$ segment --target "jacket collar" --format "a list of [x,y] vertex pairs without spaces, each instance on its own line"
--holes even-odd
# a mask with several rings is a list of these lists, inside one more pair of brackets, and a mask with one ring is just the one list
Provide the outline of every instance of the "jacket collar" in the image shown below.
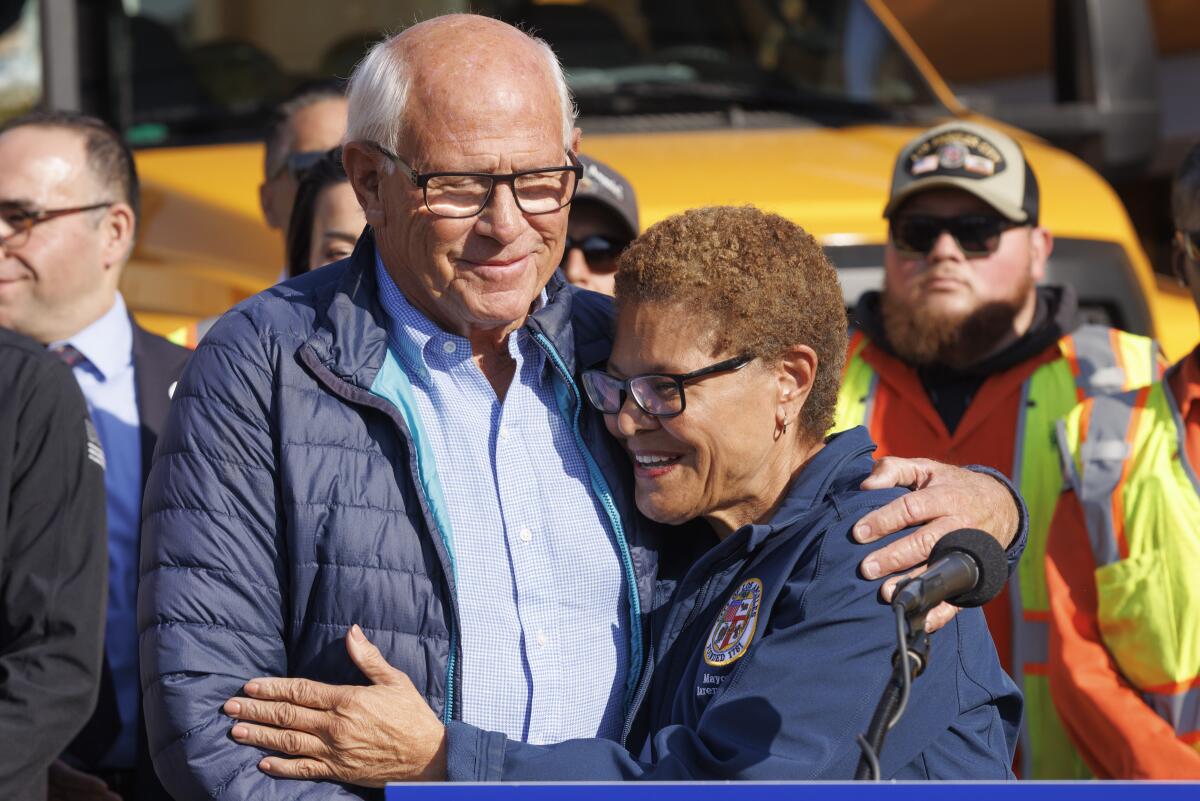
[[754,551],[769,537],[790,527],[807,515],[839,484],[870,471],[871,465],[870,455],[877,448],[866,428],[860,426],[834,435],[826,439],[824,447],[814,455],[791,484],[784,499],[769,523],[748,525],[747,551]]
[[322,364],[341,379],[363,389],[371,387],[384,361],[387,348],[387,320],[379,300],[373,269],[375,246],[373,233],[368,226],[357,243],[331,296],[322,304],[323,297],[315,297],[316,315],[313,332],[306,344]]
[[575,374],[577,366],[575,339],[575,333],[571,324],[574,298],[568,284],[556,269],[546,287],[546,302],[527,318],[525,326],[533,332],[545,336],[554,346],[563,360],[569,374]]

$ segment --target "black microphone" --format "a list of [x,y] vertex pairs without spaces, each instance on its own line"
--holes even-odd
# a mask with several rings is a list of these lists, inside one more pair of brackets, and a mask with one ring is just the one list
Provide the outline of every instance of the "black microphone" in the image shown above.
[[900,585],[893,597],[893,605],[900,604],[909,615],[930,611],[944,600],[961,607],[981,606],[999,593],[1006,583],[1008,575],[1007,561],[1003,549],[991,535],[976,529],[960,529],[945,536],[934,546],[927,563],[929,567],[924,573]]

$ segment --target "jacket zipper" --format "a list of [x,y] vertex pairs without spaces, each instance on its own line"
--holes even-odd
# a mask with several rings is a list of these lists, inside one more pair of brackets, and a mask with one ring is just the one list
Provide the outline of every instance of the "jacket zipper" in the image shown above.
[[531,329],[534,339],[550,359],[556,370],[572,393],[572,432],[578,447],[587,464],[593,485],[609,518],[618,546],[629,590],[630,644],[629,674],[625,696],[626,710],[630,708],[639,685],[643,656],[640,600],[637,582],[628,545],[620,518],[603,475],[583,440],[579,425],[581,399],[579,391],[555,348],[543,334]]
[[[620,733],[620,745],[624,746],[629,737],[630,732],[634,727],[634,723],[637,713],[650,690],[650,678],[654,673],[655,644],[651,643],[646,669],[637,687],[637,693],[634,698],[634,705],[630,706],[629,715],[625,717],[625,724]],[[704,607],[708,606],[708,597],[716,578],[716,571],[709,574],[700,589],[700,593],[696,597],[696,603],[688,610],[688,614],[681,625],[676,630],[676,638],[687,628]]]
[[[453,572],[453,555],[451,547],[429,512],[429,502],[425,495],[420,477],[413,465],[417,453],[415,443],[403,422],[397,418],[397,411],[392,404],[368,391],[350,385],[333,374],[310,350],[304,349],[301,358],[329,389],[345,401],[382,412],[391,420],[403,439],[410,455],[409,473],[414,483],[415,492],[421,500],[422,512],[427,527],[431,532],[437,532],[442,541]],[[459,648],[458,633],[459,626],[456,593],[448,580],[446,584],[450,598],[449,643],[447,665],[446,696],[442,718],[444,726],[453,720],[454,690]],[[361,391],[364,397],[357,397]]]
[[[688,615],[678,627],[673,626],[674,619],[667,621],[664,632],[675,630],[674,638],[678,638],[708,603],[718,573],[724,573],[727,567],[742,558],[742,554],[735,553],[721,561],[717,561],[709,571],[696,597],[696,602],[688,611]],[[642,679],[638,684],[636,693],[620,735],[620,745],[624,746],[634,725],[637,713],[650,690],[650,682],[654,673],[654,662],[658,644],[650,642],[649,655]],[[703,558],[691,566],[679,586],[683,588],[697,568],[702,566]],[[649,634],[654,635],[653,627]]]

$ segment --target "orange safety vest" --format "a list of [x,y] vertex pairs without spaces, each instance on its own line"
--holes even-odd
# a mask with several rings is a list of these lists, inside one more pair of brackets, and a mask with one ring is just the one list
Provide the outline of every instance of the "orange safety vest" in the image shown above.
[[1140,692],[1147,705],[1172,726],[1178,738],[1200,751],[1200,482],[1186,457],[1186,431],[1171,390],[1163,381],[1135,391],[1095,399],[1077,408],[1059,427],[1059,439],[1067,471],[1083,512],[1095,566],[1098,626],[1102,640],[1122,674]]
[[878,454],[930,458],[954,464],[982,464],[1003,472],[1018,487],[1029,509],[1029,533],[1025,554],[1004,593],[984,607],[1002,662],[1025,693],[1026,713],[1022,728],[1020,772],[1024,778],[1083,778],[1089,776],[1086,765],[1072,745],[1050,700],[1048,679],[1049,610],[1044,572],[1045,543],[1063,481],[1055,438],[1055,424],[1087,397],[1139,387],[1160,378],[1163,364],[1155,341],[1099,325],[1085,325],[1029,359],[986,379],[952,435],[926,394],[915,369],[871,343],[861,332],[853,333],[833,430],[866,424],[879,447]]

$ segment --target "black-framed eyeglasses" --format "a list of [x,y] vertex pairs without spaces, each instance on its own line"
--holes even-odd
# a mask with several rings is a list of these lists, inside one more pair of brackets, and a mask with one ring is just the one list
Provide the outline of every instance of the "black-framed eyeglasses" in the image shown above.
[[6,248],[18,248],[27,243],[31,231],[35,226],[60,217],[111,207],[114,203],[110,201],[81,206],[53,209],[31,209],[18,205],[0,203],[0,222],[8,229],[7,233],[0,234],[0,245]]
[[570,151],[566,152],[569,165],[538,168],[503,174],[450,171],[419,173],[398,156],[377,143],[371,143],[387,158],[400,166],[412,183],[423,190],[425,207],[434,215],[451,218],[468,218],[480,214],[489,202],[497,182],[510,183],[517,205],[523,213],[534,215],[552,213],[568,205],[573,199],[584,170]]
[[616,378],[601,370],[588,370],[583,372],[582,380],[588,400],[596,409],[605,414],[616,414],[620,412],[627,394],[644,413],[657,417],[668,418],[681,414],[686,409],[685,383],[713,374],[739,370],[755,359],[750,354],[733,358],[684,374],[672,374],[654,373],[638,375],[625,379]]
[[1195,231],[1177,231],[1177,235],[1183,250],[1188,259],[1196,263],[1200,263],[1200,230]]
[[915,214],[905,214],[890,221],[890,235],[893,243],[899,251],[925,256],[932,249],[943,232],[949,232],[966,256],[983,256],[993,254],[999,247],[1001,236],[1007,230],[1025,225],[997,215],[965,215],[949,217]]
[[563,264],[565,265],[570,252],[576,249],[580,250],[590,269],[594,272],[614,272],[617,268],[616,259],[628,246],[632,240],[628,238],[615,238],[598,235],[594,235],[578,239],[573,238],[568,233],[563,255]]

